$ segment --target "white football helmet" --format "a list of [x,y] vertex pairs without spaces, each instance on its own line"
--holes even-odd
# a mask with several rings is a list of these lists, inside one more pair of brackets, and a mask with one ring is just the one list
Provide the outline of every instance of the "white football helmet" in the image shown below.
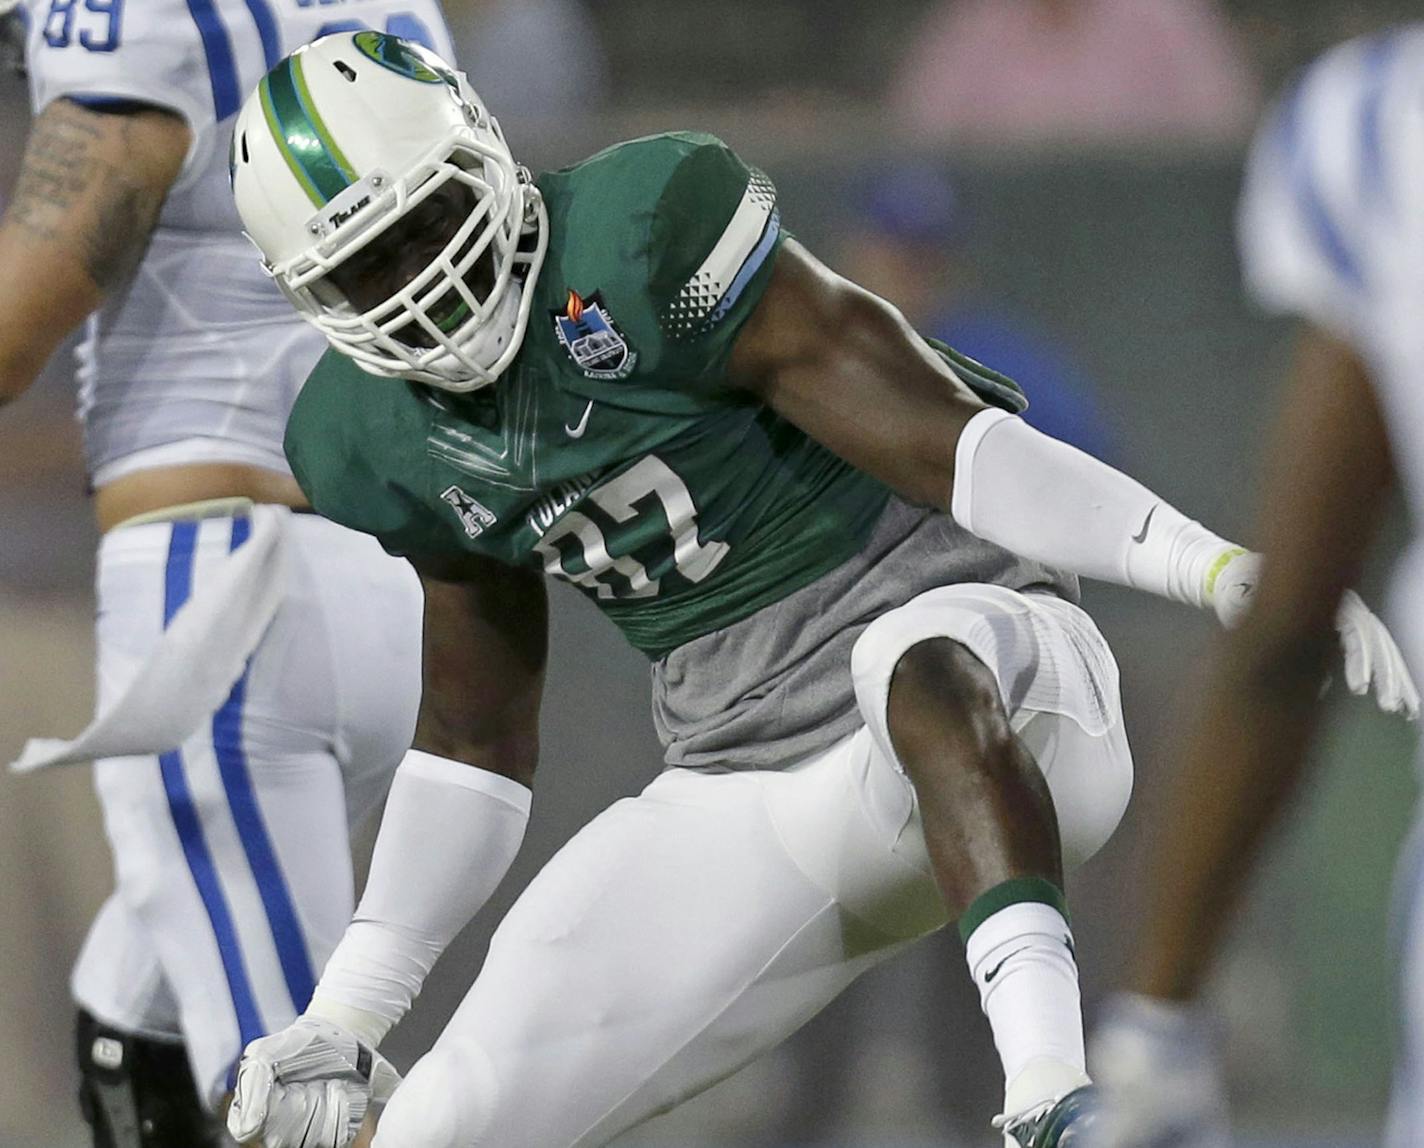
[[547,248],[547,212],[527,170],[515,164],[498,126],[464,78],[425,48],[378,31],[329,35],[297,50],[269,72],[242,108],[234,128],[231,169],[234,195],[246,232],[262,253],[264,266],[301,314],[335,346],[372,374],[410,379],[454,391],[469,391],[493,382],[518,352],[532,305],[534,285]]

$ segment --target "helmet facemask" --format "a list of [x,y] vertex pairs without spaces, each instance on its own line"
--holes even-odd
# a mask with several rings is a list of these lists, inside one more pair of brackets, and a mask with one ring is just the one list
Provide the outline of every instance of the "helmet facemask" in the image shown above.
[[324,206],[306,226],[317,242],[293,258],[269,270],[289,299],[338,349],[375,374],[407,378],[454,391],[469,391],[493,382],[518,352],[532,304],[533,286],[547,246],[547,217],[538,191],[509,153],[497,124],[472,100],[465,100],[467,126],[453,130],[401,178],[374,171]]

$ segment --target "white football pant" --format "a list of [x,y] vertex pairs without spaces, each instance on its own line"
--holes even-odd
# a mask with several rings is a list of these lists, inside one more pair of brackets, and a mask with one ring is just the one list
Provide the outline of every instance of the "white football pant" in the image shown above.
[[725,1078],[797,1029],[864,971],[947,920],[932,874],[911,785],[886,749],[885,705],[893,666],[911,644],[940,635],[962,641],[993,669],[1019,737],[1036,753],[1057,804],[1066,854],[1081,861],[1104,842],[1124,810],[1131,785],[1131,761],[1121,718],[1116,665],[1101,636],[1083,611],[1055,598],[978,584],[932,590],[876,621],[859,640],[853,660],[857,698],[869,723],[828,750],[774,772],[707,772],[668,768],[637,797],[618,801],[577,834],[536,877],[500,925],[478,979],[432,1051],[418,1062],[385,1111],[375,1148],[595,1148]]
[[[95,763],[96,786],[114,859],[116,887],[91,930],[72,979],[74,998],[100,1020],[120,1029],[185,1040],[201,1095],[211,1104],[228,1090],[230,1073],[246,1042],[288,1025],[307,1004],[317,976],[349,921],[354,898],[348,829],[378,802],[412,737],[420,693],[421,589],[409,563],[386,555],[375,541],[310,514],[293,514],[287,524],[286,596],[225,704],[178,749],[158,756],[112,758]],[[248,534],[250,519],[242,515],[119,527],[101,540],[97,572],[98,703],[120,696],[177,609]]]

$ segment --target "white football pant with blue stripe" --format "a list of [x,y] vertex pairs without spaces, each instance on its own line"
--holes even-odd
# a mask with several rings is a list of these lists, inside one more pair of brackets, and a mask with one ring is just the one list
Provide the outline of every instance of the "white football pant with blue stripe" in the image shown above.
[[[284,600],[226,701],[180,748],[158,755],[110,759],[96,763],[96,784],[115,865],[116,889],[96,920],[73,977],[76,1000],[101,1020],[121,1029],[185,1040],[203,1099],[214,1103],[230,1086],[230,1074],[245,1043],[289,1024],[304,1007],[355,906],[348,828],[377,804],[412,737],[420,693],[421,591],[409,563],[386,555],[374,541],[312,515],[289,516]],[[250,532],[248,516],[121,526],[102,539],[97,576],[99,705],[121,694],[176,612]]]
[[[352,911],[347,826],[384,785],[410,738],[418,692],[419,590],[412,572],[371,541],[300,514],[290,524],[287,600],[227,702],[173,754],[101,762],[96,770],[119,886],[95,925],[73,981],[79,1002],[114,1027],[181,1036],[188,1042],[200,1090],[213,1099],[245,1041],[288,1024]],[[317,36],[372,27],[425,43],[449,59],[453,50],[437,0],[144,0],[138,3],[22,0],[30,21],[26,53],[35,115],[59,99],[97,108],[136,103],[167,109],[184,118],[192,140],[139,270],[91,319],[79,354],[80,405],[90,483],[96,489],[143,469],[231,462],[287,474],[281,439],[292,401],[325,344],[273,287],[241,232],[227,180],[231,123],[243,98],[288,53]],[[100,702],[118,697],[173,613],[244,533],[240,518],[122,528],[106,536],[98,559]]]

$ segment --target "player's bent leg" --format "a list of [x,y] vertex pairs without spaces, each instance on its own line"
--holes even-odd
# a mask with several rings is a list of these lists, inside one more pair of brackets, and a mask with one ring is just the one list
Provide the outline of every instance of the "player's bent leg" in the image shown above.
[[1046,781],[1030,754],[1013,733],[992,672],[967,647],[949,638],[929,637],[913,645],[898,659],[888,700],[886,719],[897,761],[902,763],[914,786],[929,853],[951,916],[958,920],[980,894],[999,883],[1035,874],[1062,885],[1062,866],[1057,819]]
[[[1021,593],[990,585],[961,584],[930,591],[876,620],[857,641],[852,661],[858,704],[879,749],[902,770],[887,723],[891,682],[904,654],[921,642],[943,637],[963,647],[988,670],[1010,727],[1045,779],[1055,808],[1064,867],[1070,870],[1085,861],[1103,845],[1121,820],[1132,790],[1133,768],[1122,718],[1117,665],[1104,639],[1084,610],[1045,593]],[[975,687],[983,695],[990,683],[979,676]]]
[[[1052,784],[1062,793],[1075,855],[1095,850],[1120,817],[1130,783],[1130,760],[1120,730],[1116,669],[1098,632],[1080,611],[1056,599],[988,586],[952,586],[922,595],[870,625],[853,652],[858,702],[880,749],[911,778],[930,862],[951,913],[958,918],[971,968],[1004,1065],[1009,1131],[1028,1130],[1055,1103],[1086,1084],[1077,971],[1063,890],[1059,813]],[[1042,715],[1053,715],[1036,730],[1040,760],[1018,735]],[[1079,725],[1081,737],[1057,722]]]
[[863,731],[823,754],[782,772],[714,774],[668,769],[636,799],[621,801],[592,821],[541,871],[499,927],[480,976],[433,1051],[416,1065],[382,1117],[375,1148],[595,1148],[731,1074],[794,1031],[864,971],[945,917],[928,872],[895,854],[896,833],[884,833],[867,812],[855,776],[872,747]]

